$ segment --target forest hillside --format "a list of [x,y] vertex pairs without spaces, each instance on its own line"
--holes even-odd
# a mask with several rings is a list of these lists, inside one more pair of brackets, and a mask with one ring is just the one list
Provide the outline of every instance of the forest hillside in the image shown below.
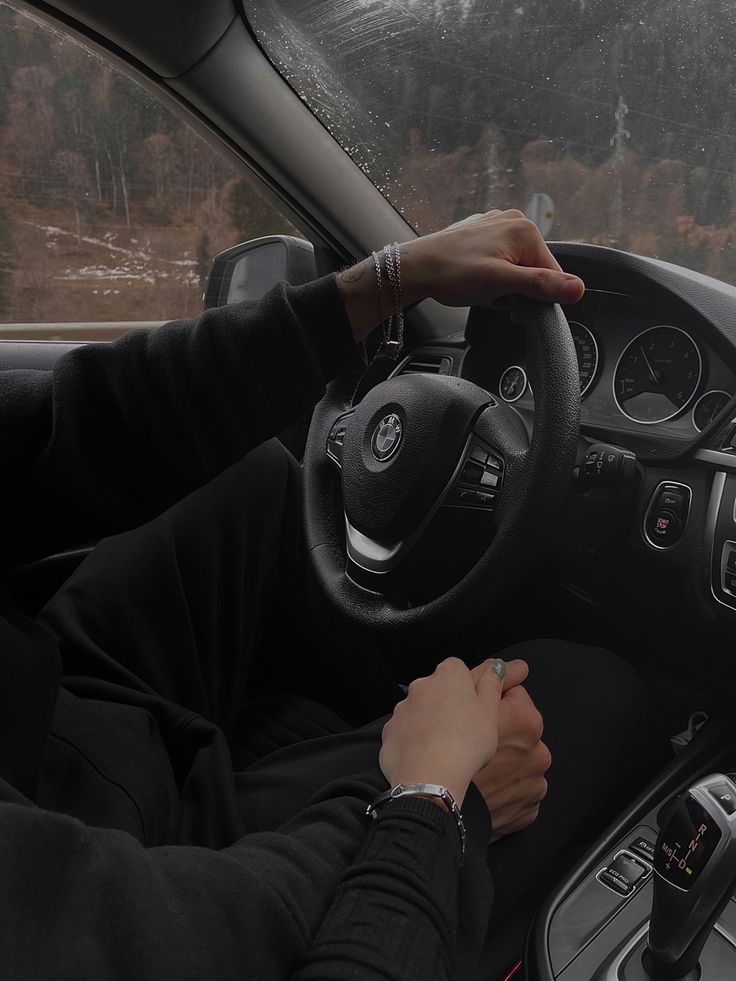
[[195,315],[201,308],[202,283],[212,255],[238,241],[293,229],[257,192],[233,164],[136,83],[75,42],[0,1],[0,322],[158,320]]
[[[736,284],[736,28],[732,0],[480,0],[268,0],[243,0],[251,25],[273,63],[369,176],[416,228],[426,232],[490,207],[527,207],[533,195],[546,194],[555,206],[549,237],[594,242],[668,259]],[[0,1],[0,321],[154,320],[197,313],[210,256],[240,240],[291,229],[236,168],[144,90],[77,44]]]

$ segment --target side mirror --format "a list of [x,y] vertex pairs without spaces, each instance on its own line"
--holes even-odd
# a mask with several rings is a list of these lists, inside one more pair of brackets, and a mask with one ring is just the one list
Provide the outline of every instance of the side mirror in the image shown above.
[[220,253],[213,259],[203,295],[203,304],[205,309],[246,300],[258,300],[281,280],[293,285],[304,284],[317,278],[318,274],[313,245],[307,241],[292,236],[278,235],[264,237],[242,243]]

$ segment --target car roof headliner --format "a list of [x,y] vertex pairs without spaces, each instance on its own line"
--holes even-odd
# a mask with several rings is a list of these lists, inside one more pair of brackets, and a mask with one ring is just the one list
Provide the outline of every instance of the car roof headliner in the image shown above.
[[161,77],[176,77],[187,71],[208,52],[224,33],[238,14],[233,0],[164,0],[84,0],[52,0],[43,5],[69,16],[112,44],[124,50]]

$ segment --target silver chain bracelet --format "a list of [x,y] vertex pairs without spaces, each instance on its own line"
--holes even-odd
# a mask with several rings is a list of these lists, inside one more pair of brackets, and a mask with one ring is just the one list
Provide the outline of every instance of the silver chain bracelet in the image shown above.
[[390,324],[387,322],[384,311],[382,292],[382,273],[379,255],[374,250],[372,253],[376,275],[380,321],[383,333],[384,343],[386,346],[390,340]]
[[[383,330],[383,349],[385,354],[396,361],[403,347],[404,321],[401,293],[401,276],[400,253],[398,242],[384,246],[380,254],[373,252],[372,256],[376,273],[380,317]],[[382,288],[383,280],[383,268],[393,293],[394,307],[393,313],[386,318],[384,312]]]

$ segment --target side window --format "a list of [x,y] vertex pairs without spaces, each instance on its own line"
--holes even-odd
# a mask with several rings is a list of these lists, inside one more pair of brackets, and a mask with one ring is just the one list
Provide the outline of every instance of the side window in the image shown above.
[[0,339],[111,339],[137,326],[154,327],[168,319],[194,317],[202,310],[202,291],[211,256],[234,244],[263,234],[294,233],[288,222],[262,197],[244,173],[197,134],[187,123],[126,75],[77,42],[33,16],[0,0]]

